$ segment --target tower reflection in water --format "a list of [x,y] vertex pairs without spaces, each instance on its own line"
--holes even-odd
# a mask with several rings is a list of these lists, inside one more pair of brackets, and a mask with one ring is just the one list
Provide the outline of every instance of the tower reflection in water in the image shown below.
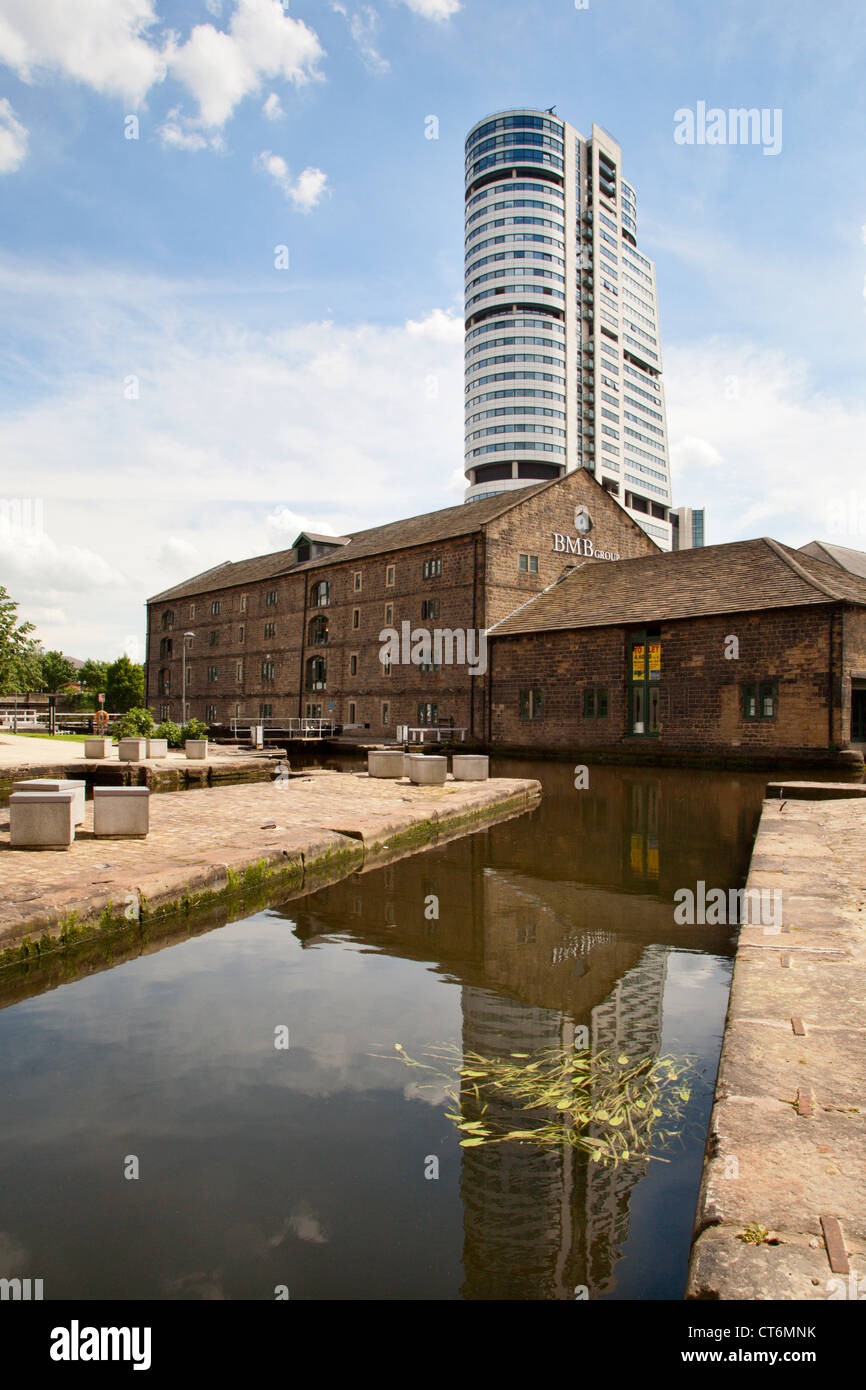
[[[574,1047],[576,1028],[586,1027],[593,1052],[612,1049],[636,1058],[660,1055],[666,978],[671,951],[731,956],[729,928],[674,926],[671,907],[674,889],[702,877],[720,886],[740,886],[764,790],[759,776],[593,768],[592,791],[574,792],[570,770],[555,764],[541,770],[546,794],[538,811],[426,853],[355,877],[290,906],[302,939],[345,932],[374,949],[432,962],[435,970],[461,986],[463,1048],[492,1058],[559,1048],[566,1057]],[[647,1170],[647,1160],[630,1160],[614,1168],[590,1162],[567,1143],[554,1150],[516,1142],[461,1149],[465,1279],[460,1292],[467,1299],[563,1299],[604,1297],[616,1289],[615,1268],[628,1234],[630,1197]],[[499,1101],[508,1128],[524,1128],[526,1117]],[[475,1095],[465,1094],[461,1106],[466,1118],[475,1118]],[[539,775],[538,767],[505,765],[515,775]],[[438,919],[424,917],[431,894],[438,900]]]

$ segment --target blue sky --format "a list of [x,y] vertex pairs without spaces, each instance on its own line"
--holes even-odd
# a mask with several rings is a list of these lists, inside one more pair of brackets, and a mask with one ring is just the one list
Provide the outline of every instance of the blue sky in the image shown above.
[[[77,655],[141,654],[145,596],[216,562],[289,545],[302,524],[343,532],[462,499],[462,140],[481,115],[513,105],[551,106],[587,135],[594,120],[615,134],[638,199],[639,246],[656,260],[677,504],[705,505],[710,542],[768,533],[795,545],[816,536],[866,548],[863,378],[866,259],[865,22],[859,1],[735,0],[713,7],[686,0],[591,0],[585,10],[568,0],[378,0],[370,5],[347,0],[39,0],[0,0],[0,497],[42,499],[43,528],[0,526],[0,575],[47,644]],[[698,105],[781,110],[782,144],[777,156],[750,145],[681,145],[674,140],[675,112]],[[288,269],[275,269],[275,247],[287,247]],[[438,140],[424,138],[428,116],[438,117]]]

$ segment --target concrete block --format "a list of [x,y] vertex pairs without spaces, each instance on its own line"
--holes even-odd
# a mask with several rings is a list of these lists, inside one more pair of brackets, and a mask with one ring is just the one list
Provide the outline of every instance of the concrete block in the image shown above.
[[84,824],[85,814],[86,782],[77,780],[41,778],[43,779],[30,779],[14,783],[12,792],[33,792],[56,793],[69,791],[74,793],[73,810],[74,825]]
[[443,756],[408,755],[405,760],[409,778],[414,784],[423,785],[444,784],[447,774],[447,758]]
[[85,739],[85,749],[84,756],[88,759],[103,759],[110,758],[112,753],[112,740],[108,737],[90,737]]
[[402,749],[381,749],[368,751],[368,773],[371,778],[401,778],[404,774],[404,755]]
[[142,761],[147,755],[147,738],[121,738],[118,744],[118,756],[121,761]]
[[75,790],[60,792],[14,792],[10,797],[10,837],[12,847],[26,849],[69,849],[74,839]]
[[145,787],[95,787],[93,796],[94,806],[94,836],[99,837],[133,837],[144,838],[149,830],[149,807],[150,789]]
[[472,754],[455,755],[452,760],[452,770],[455,780],[475,781],[488,780],[489,774],[489,759],[488,755]]
[[208,739],[197,740],[187,739],[185,742],[185,751],[187,759],[200,760],[206,760],[208,755]]
[[168,740],[160,738],[147,738],[147,755],[148,759],[166,757],[168,753]]

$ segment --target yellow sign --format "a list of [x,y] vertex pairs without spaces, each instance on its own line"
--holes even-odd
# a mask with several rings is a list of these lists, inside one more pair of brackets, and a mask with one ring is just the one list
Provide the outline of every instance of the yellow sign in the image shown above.
[[653,642],[649,644],[649,676],[651,680],[660,678],[661,662],[661,642]]
[[644,680],[645,651],[645,647],[642,643],[632,647],[632,680]]

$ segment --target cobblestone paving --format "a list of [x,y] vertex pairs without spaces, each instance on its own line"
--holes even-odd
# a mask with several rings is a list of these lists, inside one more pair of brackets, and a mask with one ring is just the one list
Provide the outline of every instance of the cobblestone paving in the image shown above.
[[514,797],[525,807],[540,796],[540,784],[526,779],[494,779],[478,783],[448,782],[442,787],[419,787],[404,781],[379,780],[356,774],[317,769],[281,782],[262,782],[157,794],[150,796],[150,831],[146,839],[95,839],[92,830],[92,802],[88,801],[86,819],[69,850],[23,850],[10,847],[8,808],[0,810],[0,949],[20,939],[29,927],[77,910],[82,918],[98,915],[109,902],[136,918],[142,895],[151,905],[182,894],[187,887],[225,886],[227,867],[237,871],[262,859],[312,862],[349,851],[357,861],[395,836],[427,822],[438,823],[486,808],[491,814]]

